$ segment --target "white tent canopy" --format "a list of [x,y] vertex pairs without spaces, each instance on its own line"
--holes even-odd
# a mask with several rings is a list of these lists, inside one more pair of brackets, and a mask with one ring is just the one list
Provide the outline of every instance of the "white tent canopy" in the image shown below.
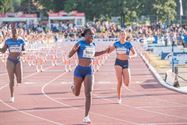
[[77,26],[84,26],[85,24],[85,15],[86,14],[75,11],[73,11],[69,13],[67,13],[64,11],[59,11],[61,12],[53,13],[48,13],[49,17],[49,26],[50,26],[52,21],[73,21],[73,23]]
[[37,22],[38,24],[38,19],[36,14],[24,14],[23,12],[19,12],[17,13],[12,13],[0,14],[0,23],[7,22],[26,22],[27,24],[32,23],[36,24]]

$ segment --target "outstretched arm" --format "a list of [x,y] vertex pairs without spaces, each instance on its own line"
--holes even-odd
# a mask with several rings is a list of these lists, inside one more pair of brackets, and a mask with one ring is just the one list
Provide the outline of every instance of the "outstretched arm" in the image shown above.
[[108,53],[109,49],[108,47],[107,49],[97,52],[95,52],[95,57],[98,56],[102,55],[106,53]]
[[95,53],[95,56],[99,56],[106,53],[110,53],[116,48],[113,46],[109,46],[109,47],[102,51],[98,52]]
[[115,50],[115,46],[113,45],[111,46],[109,46],[109,52],[107,53],[110,53]]
[[76,53],[80,46],[79,44],[75,44],[71,51],[69,53],[68,57],[70,58]]

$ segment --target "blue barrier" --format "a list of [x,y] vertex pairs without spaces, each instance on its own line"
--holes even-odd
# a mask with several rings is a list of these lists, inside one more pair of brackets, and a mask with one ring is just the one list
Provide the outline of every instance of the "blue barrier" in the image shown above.
[[[161,52],[161,60],[165,60],[167,56],[170,56],[168,55],[172,53],[167,52]],[[187,52],[178,52],[173,54],[175,55],[173,56],[177,56],[179,54],[187,54]]]

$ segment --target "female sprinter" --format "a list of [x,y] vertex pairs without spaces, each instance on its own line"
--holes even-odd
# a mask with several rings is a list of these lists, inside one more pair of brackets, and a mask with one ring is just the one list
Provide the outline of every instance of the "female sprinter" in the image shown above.
[[14,74],[15,74],[17,81],[18,84],[22,82],[22,65],[20,59],[21,54],[22,56],[22,51],[25,51],[24,44],[25,46],[25,42],[21,39],[18,38],[18,36],[16,28],[12,28],[12,38],[10,38],[6,40],[4,45],[3,48],[0,48],[0,52],[5,53],[8,48],[9,52],[6,65],[7,70],[9,77],[9,84],[11,97],[10,100],[12,102],[14,102]]
[[92,98],[92,91],[94,83],[93,66],[93,59],[95,56],[99,56],[101,55],[109,52],[109,48],[108,48],[105,50],[99,52],[95,52],[95,47],[96,49],[95,43],[93,43],[93,39],[94,33],[92,29],[85,29],[82,35],[84,38],[84,39],[77,42],[69,53],[69,58],[72,57],[77,51],[78,59],[78,64],[74,71],[74,84],[71,88],[75,96],[79,96],[81,88],[82,82],[84,82],[85,98],[86,96],[85,107],[85,116],[83,120],[83,122],[88,123],[92,122],[91,121],[89,117],[89,112],[91,104]]
[[[127,36],[125,31],[120,31],[119,36],[119,41],[117,41],[113,44],[114,45],[110,47],[110,51],[108,52],[111,52],[116,49],[116,54],[117,54],[115,63],[115,67],[117,82],[118,82],[117,85],[117,89],[118,103],[121,104],[121,94],[122,80],[123,82],[127,87],[129,85],[130,79],[130,74],[129,63],[129,59],[130,59],[136,56],[136,53],[134,48],[130,42],[128,41],[127,40]],[[130,53],[130,52],[132,52],[131,56]]]

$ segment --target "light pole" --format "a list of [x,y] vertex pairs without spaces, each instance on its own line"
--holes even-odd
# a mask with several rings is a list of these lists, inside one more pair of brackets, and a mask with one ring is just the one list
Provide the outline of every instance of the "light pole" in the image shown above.
[[173,34],[171,34],[170,39],[171,37],[172,45],[172,72],[176,73],[176,68],[175,64],[174,51],[175,41],[173,37]]
[[176,61],[175,63],[176,60],[174,56],[174,52],[175,40],[173,37],[173,33],[171,37],[172,39],[171,38],[172,42],[172,71],[175,75],[175,79],[173,85],[175,87],[179,87],[180,86],[178,80],[178,67],[176,65]]
[[179,0],[180,8],[180,25],[182,25],[182,21],[183,11],[183,7],[182,0]]
[[[174,85],[175,87],[179,87],[178,78],[177,79],[178,73],[178,66],[177,68],[176,64],[175,60],[176,61],[174,54],[174,49],[175,43],[174,34],[171,34],[172,46],[172,72],[175,73],[175,78]],[[182,0],[179,0],[180,8],[180,26],[182,26],[182,19],[183,13]]]

